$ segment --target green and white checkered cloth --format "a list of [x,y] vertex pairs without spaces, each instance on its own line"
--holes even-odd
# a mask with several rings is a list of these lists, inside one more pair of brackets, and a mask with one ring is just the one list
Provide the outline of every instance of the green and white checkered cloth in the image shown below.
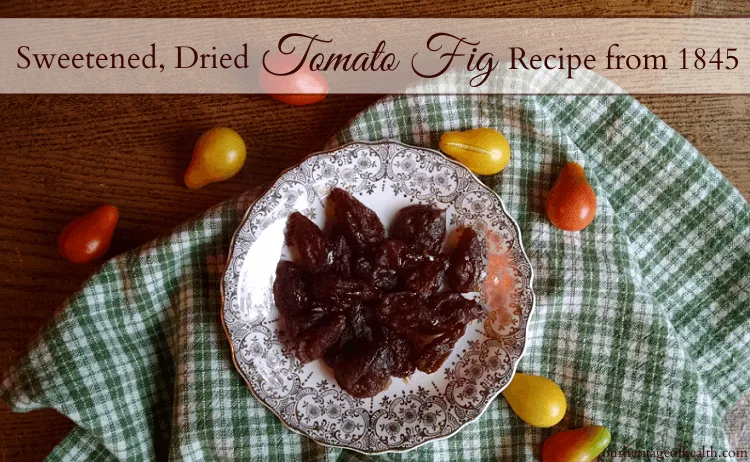
[[[568,399],[568,416],[556,429],[535,429],[523,423],[499,397],[477,421],[449,439],[428,444],[408,453],[379,456],[385,460],[532,460],[538,457],[542,441],[555,430],[589,424],[605,425],[612,433],[611,449],[729,449],[722,419],[734,402],[750,389],[750,208],[737,191],[687,141],[630,96],[403,95],[384,98],[356,117],[334,141],[393,139],[434,149],[444,131],[486,126],[501,130],[511,142],[512,156],[506,171],[484,180],[497,191],[518,223],[536,275],[537,308],[530,325],[528,348],[518,370],[550,377],[562,387]],[[224,203],[165,237],[109,261],[64,307],[5,378],[0,393],[16,412],[52,407],[76,421],[77,427],[50,455],[49,460],[328,460],[369,458],[349,451],[324,447],[288,430],[253,397],[233,366],[219,315],[221,300],[219,285],[232,235],[245,211],[262,188],[258,187],[237,199]],[[583,164],[598,195],[598,214],[592,226],[577,234],[555,229],[544,216],[544,201],[560,169],[570,159]]]

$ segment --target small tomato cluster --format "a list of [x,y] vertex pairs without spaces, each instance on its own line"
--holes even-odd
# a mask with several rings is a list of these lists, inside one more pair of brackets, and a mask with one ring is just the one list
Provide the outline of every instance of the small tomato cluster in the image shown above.
[[[549,194],[546,204],[546,210],[549,220],[557,227],[566,231],[581,231],[593,221],[596,211],[596,195],[587,178],[582,166],[574,162],[568,162],[560,172],[557,180]],[[443,152],[459,161],[477,175],[491,175],[499,173],[507,166],[510,159],[510,146],[506,138],[496,130],[488,128],[478,128],[470,130],[445,132],[440,138],[439,147]]]
[[[523,421],[535,427],[546,428],[556,425],[563,419],[567,409],[566,397],[558,385],[549,379],[540,376],[517,373],[502,394],[513,410]],[[580,428],[554,433],[543,442],[541,453],[543,462],[590,462],[603,452],[609,444],[611,437],[609,431],[603,426],[587,426]]]

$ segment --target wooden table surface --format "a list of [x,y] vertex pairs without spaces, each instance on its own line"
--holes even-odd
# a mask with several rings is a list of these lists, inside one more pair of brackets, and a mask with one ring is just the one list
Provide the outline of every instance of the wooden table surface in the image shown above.
[[[54,96],[0,96],[0,217],[0,374],[25,351],[25,346],[65,298],[77,290],[98,265],[72,265],[58,255],[56,245],[59,232],[69,220],[107,201],[120,207],[121,219],[108,257],[145,243],[211,206],[250,187],[267,183],[306,154],[317,151],[326,139],[378,96],[331,96],[319,104],[303,108],[285,106],[262,96],[204,95],[180,96],[153,95],[126,95]],[[308,0],[263,2],[192,0],[169,2],[155,0],[95,1],[51,0],[7,0],[0,5],[1,17],[185,17],[316,16],[367,17],[470,16],[729,16],[750,14],[750,4],[744,0],[555,0],[551,2],[507,0],[467,0],[460,2],[347,0],[339,3]],[[646,96],[641,101],[696,146],[749,199],[750,195],[750,95],[742,96]],[[240,174],[228,181],[195,191],[186,190],[180,178],[189,162],[192,146],[201,132],[219,124],[237,129],[248,143],[249,159]],[[0,461],[40,460],[67,434],[73,423],[52,410],[15,415],[0,403]]]

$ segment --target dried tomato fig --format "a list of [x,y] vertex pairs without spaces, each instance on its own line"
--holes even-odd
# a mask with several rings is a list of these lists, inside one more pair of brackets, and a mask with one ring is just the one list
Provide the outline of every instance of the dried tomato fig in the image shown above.
[[367,257],[363,256],[359,256],[354,259],[352,263],[352,274],[356,279],[363,280],[367,280],[372,272],[373,270],[373,265]]
[[354,345],[358,342],[372,343],[373,338],[373,334],[366,317],[365,308],[362,304],[358,304],[351,307],[347,314],[347,321],[346,326],[339,339],[336,345],[332,346],[326,353],[326,361],[332,368],[334,364],[336,356],[342,351],[344,351],[347,345]]
[[442,331],[453,328],[459,325],[464,325],[476,319],[480,319],[486,314],[481,305],[474,300],[468,299],[457,293],[443,292],[430,297],[429,304],[433,313],[433,319],[438,329]]
[[352,253],[341,228],[339,226],[335,226],[332,231],[330,239],[333,257],[332,268],[333,271],[338,273],[347,275],[351,273],[352,257]]
[[426,205],[418,204],[403,208],[396,216],[390,228],[390,237],[404,242],[420,250],[424,250],[430,253],[437,254],[442,247],[446,231],[446,211]]
[[274,299],[276,306],[284,317],[294,317],[307,312],[309,308],[308,303],[311,290],[310,283],[310,275],[305,272],[290,261],[280,261],[277,266],[276,272],[276,276],[273,287]]
[[412,268],[418,263],[426,258],[425,254],[414,249],[403,242],[395,239],[388,239],[373,251],[373,263],[377,266],[383,267],[394,270],[398,272],[403,272]]
[[443,284],[445,274],[448,267],[448,260],[444,255],[439,255],[434,257],[430,257],[415,265],[412,270],[406,273],[404,280],[403,287],[405,290],[427,295],[437,292]]
[[385,239],[385,229],[377,214],[347,192],[339,188],[334,188],[329,195],[334,204],[334,213],[337,223],[340,227],[353,251],[358,254],[362,254],[369,249],[378,245]]
[[371,274],[364,280],[383,293],[392,292],[398,285],[398,276],[395,270],[382,267],[377,267],[373,269]]
[[330,268],[333,262],[333,253],[325,236],[318,226],[316,225],[305,216],[298,212],[294,212],[288,217],[285,237],[287,245],[295,247],[299,255],[298,263],[300,267],[314,274],[326,271]]
[[371,342],[373,338],[373,334],[367,318],[366,309],[363,304],[358,304],[351,309],[348,313],[348,322],[346,331],[342,335],[340,343],[342,347],[348,342],[352,340],[360,340],[368,342]]
[[418,318],[424,314],[428,308],[426,299],[417,294],[410,292],[398,292],[385,295],[373,305],[372,309],[374,318],[380,322],[393,328],[400,331],[414,327],[414,325],[419,323]]
[[456,342],[465,334],[466,325],[461,325],[437,337],[424,347],[420,353],[420,356],[417,362],[417,367],[419,370],[429,374],[436,372],[452,352]]
[[391,382],[388,364],[390,355],[385,345],[362,342],[358,342],[342,352],[336,359],[334,367],[334,375],[340,386],[355,398],[368,398],[374,396],[387,388]]
[[483,249],[476,232],[471,228],[464,228],[462,232],[456,247],[451,255],[450,264],[447,274],[447,278],[448,282],[454,290],[464,293],[478,291],[479,287],[481,274],[483,270]]
[[383,343],[387,346],[389,355],[388,360],[389,371],[392,376],[403,378],[410,376],[415,371],[416,367],[417,352],[415,347],[408,337],[386,326],[380,326],[379,330],[379,334],[382,339]]
[[322,356],[326,350],[335,344],[346,326],[346,317],[343,313],[337,312],[333,312],[325,315],[305,331],[300,334],[301,338],[298,344],[297,351],[297,357],[303,363],[307,363]]
[[313,293],[317,300],[337,305],[350,305],[357,302],[371,300],[379,295],[378,291],[368,283],[358,280],[350,279],[343,275],[335,273],[325,273],[316,275],[313,282]]
[[285,324],[291,338],[296,340],[301,332],[309,329],[327,314],[338,310],[330,306],[316,302],[311,302],[309,310],[299,314],[284,316]]
[[373,316],[379,322],[392,328],[398,332],[411,335],[413,330],[424,334],[437,334],[447,329],[439,324],[440,320],[435,314],[425,298],[418,294],[411,292],[395,292],[383,296],[373,307]]

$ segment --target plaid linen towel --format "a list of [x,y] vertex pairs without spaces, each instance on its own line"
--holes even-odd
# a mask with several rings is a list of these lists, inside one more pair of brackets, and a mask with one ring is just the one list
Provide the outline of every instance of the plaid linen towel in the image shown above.
[[[513,148],[510,164],[500,175],[483,178],[501,197],[521,228],[524,244],[536,273],[537,306],[528,331],[528,348],[518,370],[550,377],[562,387],[568,398],[568,415],[557,429],[592,424],[606,425],[612,433],[611,450],[730,448],[722,419],[730,408],[750,387],[750,208],[738,192],[684,139],[630,96],[512,96],[504,95],[404,95],[384,98],[357,116],[331,144],[388,138],[435,149],[442,132],[488,125],[505,133]],[[257,188],[176,229],[173,234],[110,260],[58,313],[1,383],[0,396],[19,412],[50,406],[78,423],[48,460],[312,460],[369,459],[363,455],[319,445],[288,430],[253,397],[234,368],[220,319],[220,280],[232,234],[261,188]],[[536,460],[543,439],[555,430],[526,426],[499,397],[477,421],[449,439],[431,443],[408,453],[379,456],[385,460]],[[581,233],[565,233],[550,225],[544,213],[544,200],[563,164],[571,159],[583,164],[599,198],[596,221]],[[593,78],[567,85],[607,85]],[[444,94],[450,91],[450,80],[439,89]]]

